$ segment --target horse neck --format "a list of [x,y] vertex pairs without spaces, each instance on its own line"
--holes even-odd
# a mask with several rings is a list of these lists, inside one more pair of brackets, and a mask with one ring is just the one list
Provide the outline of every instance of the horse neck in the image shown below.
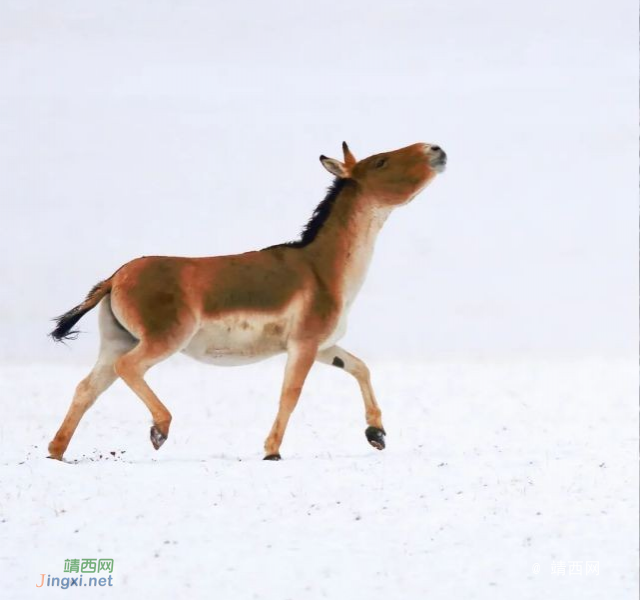
[[315,271],[326,286],[340,296],[347,307],[351,304],[363,284],[372,256],[377,236],[391,209],[377,206],[373,199],[355,185],[344,186],[336,200],[330,214],[315,239],[306,249],[308,258],[313,265]]

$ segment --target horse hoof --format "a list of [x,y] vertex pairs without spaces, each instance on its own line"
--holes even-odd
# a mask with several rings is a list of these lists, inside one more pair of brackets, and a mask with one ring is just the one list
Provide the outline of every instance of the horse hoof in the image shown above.
[[150,430],[150,439],[153,446],[155,450],[158,450],[163,444],[166,440],[167,436],[161,432],[161,430],[155,425],[153,425]]
[[280,461],[281,459],[281,455],[278,453],[274,454],[271,454],[264,457],[263,460],[274,461]]
[[370,426],[366,429],[365,434],[369,443],[378,450],[382,450],[386,447],[385,440],[385,436],[386,434],[384,430],[373,426]]
[[49,454],[47,458],[61,461],[64,453],[64,449],[61,449],[59,445],[53,441],[49,444],[48,449]]

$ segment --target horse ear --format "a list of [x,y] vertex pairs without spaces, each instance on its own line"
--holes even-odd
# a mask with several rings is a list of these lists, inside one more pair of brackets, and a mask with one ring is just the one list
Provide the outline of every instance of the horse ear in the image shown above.
[[347,168],[350,169],[355,165],[357,161],[355,157],[350,150],[346,142],[344,140],[342,146],[344,157],[344,163]]
[[323,165],[330,173],[339,178],[344,178],[348,177],[348,170],[345,164],[335,159],[331,158],[321,155],[320,160]]

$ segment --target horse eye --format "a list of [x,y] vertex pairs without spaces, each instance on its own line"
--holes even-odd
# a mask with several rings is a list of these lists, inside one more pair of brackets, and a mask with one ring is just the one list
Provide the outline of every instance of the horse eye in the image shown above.
[[386,163],[387,162],[387,158],[381,158],[377,160],[374,166],[376,169],[383,167]]

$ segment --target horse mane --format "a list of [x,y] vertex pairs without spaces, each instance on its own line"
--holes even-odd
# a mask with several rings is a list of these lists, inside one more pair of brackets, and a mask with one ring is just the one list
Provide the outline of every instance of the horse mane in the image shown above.
[[281,247],[300,248],[307,246],[315,240],[323,226],[329,217],[337,199],[340,194],[346,187],[352,183],[352,180],[348,178],[335,178],[331,185],[328,189],[325,197],[316,207],[312,215],[304,227],[301,233],[300,239],[279,244],[265,248],[265,250]]

